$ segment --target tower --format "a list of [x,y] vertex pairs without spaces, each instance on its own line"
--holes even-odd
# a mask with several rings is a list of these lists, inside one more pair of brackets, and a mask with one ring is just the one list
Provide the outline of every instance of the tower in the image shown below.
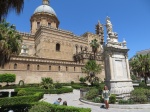
[[129,49],[127,49],[126,42],[127,41],[119,42],[118,43],[118,38],[117,33],[113,32],[112,27],[112,25],[110,21],[110,18],[107,17],[106,21],[107,35],[107,42],[104,48],[105,67],[105,75],[106,81],[105,79],[106,84],[109,88],[112,94],[116,94],[118,98],[126,99],[129,95],[132,90],[134,89],[132,83],[132,81],[130,77],[129,65],[128,58],[128,53]]
[[104,43],[104,31],[103,26],[100,22],[99,20],[97,25],[96,23],[95,29],[97,36],[98,34],[101,39],[101,43],[100,41],[101,45]]
[[43,4],[36,8],[33,15],[32,15],[30,20],[31,26],[31,33],[34,34],[35,34],[37,30],[38,30],[40,26],[47,26],[55,28],[58,28],[59,26],[59,21],[55,12],[51,6],[50,8],[49,1],[50,0],[43,0]]

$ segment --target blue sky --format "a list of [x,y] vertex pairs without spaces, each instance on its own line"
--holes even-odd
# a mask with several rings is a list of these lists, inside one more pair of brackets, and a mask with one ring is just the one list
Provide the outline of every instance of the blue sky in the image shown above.
[[[76,35],[81,35],[86,32],[90,32],[95,33],[95,26],[97,23],[99,19],[102,24],[105,24],[106,17],[109,16],[113,25],[113,31],[118,33],[119,39],[119,41],[123,41],[124,37],[127,42],[127,46],[130,50],[128,54],[129,54],[129,58],[133,56],[136,52],[141,50],[150,49],[150,0],[50,0],[50,5],[55,11],[60,22],[60,24],[59,28],[61,29],[68,30],[72,32]],[[24,32],[30,32],[30,18],[37,7],[42,4],[42,0],[23,0],[25,1],[24,8],[21,14],[20,15],[16,15],[13,10],[10,12],[7,17],[7,21],[17,26],[17,30]],[[105,34],[105,41],[106,39],[107,38]]]

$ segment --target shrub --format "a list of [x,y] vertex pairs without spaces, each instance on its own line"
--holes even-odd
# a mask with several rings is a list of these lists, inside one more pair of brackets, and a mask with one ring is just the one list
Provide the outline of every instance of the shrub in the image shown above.
[[[43,92],[45,94],[59,94],[66,93],[73,92],[73,90],[74,89],[70,88],[63,87],[59,89],[45,89],[37,88],[33,87],[35,88],[31,87],[29,88],[19,88],[15,89],[15,91],[19,91],[19,90],[23,89],[27,91],[36,92]],[[28,93],[29,95],[29,92]]]
[[100,96],[100,100],[102,101],[99,102],[104,103],[104,97],[103,99],[101,94]]
[[10,74],[4,73],[6,74],[0,74],[0,82],[6,82],[8,86],[8,83],[15,82],[16,78],[16,75],[14,74]]
[[18,104],[16,105],[11,105],[3,106],[0,108],[0,112],[9,112],[9,110],[13,110],[15,112],[29,112],[27,111],[31,108],[32,104]]
[[62,87],[61,83],[57,83],[59,82],[55,83],[55,88],[58,89],[62,88]]
[[71,84],[74,84],[74,81],[71,81]]
[[98,89],[100,86],[100,85],[99,81],[95,81],[94,83],[93,81],[93,86],[97,87]]
[[87,100],[91,100],[96,97],[97,97],[99,93],[98,91],[99,90],[94,88],[90,90],[86,93],[85,99],[86,98]]
[[118,103],[121,104],[134,104],[134,101],[132,100],[119,100]]
[[53,81],[51,78],[47,77],[48,78],[42,78],[41,86],[40,87],[44,89],[49,89],[54,88]]
[[137,79],[135,75],[134,76],[132,73],[131,78],[133,81]]
[[109,101],[111,104],[115,104],[116,100],[116,95],[112,94],[111,95],[109,99]]
[[19,90],[17,94],[17,96],[24,96],[28,93],[24,90]]
[[41,102],[37,103],[33,106],[32,107],[29,111],[30,112],[91,112],[91,109],[87,108],[81,108],[68,106],[64,106],[58,105],[60,106],[50,104],[45,102]]
[[148,86],[144,83],[146,82],[140,82],[139,85],[139,87],[143,87],[144,88]]
[[74,85],[76,84],[72,85],[72,88],[77,89],[79,89],[83,87],[82,85]]
[[145,92],[145,89],[139,88],[140,89],[136,89],[131,92],[131,99],[135,102],[142,103],[146,103],[148,98],[147,97],[144,92]]
[[99,97],[97,97],[91,100],[96,103],[101,103],[101,98]]
[[38,93],[34,93],[32,96],[32,94],[27,96],[23,96],[13,97],[7,98],[9,97],[4,98],[0,98],[0,106],[12,105],[23,104],[27,104],[39,101],[43,96],[43,93],[41,92],[36,92]]
[[79,81],[82,83],[85,83],[86,81],[87,80],[83,77],[80,77]]

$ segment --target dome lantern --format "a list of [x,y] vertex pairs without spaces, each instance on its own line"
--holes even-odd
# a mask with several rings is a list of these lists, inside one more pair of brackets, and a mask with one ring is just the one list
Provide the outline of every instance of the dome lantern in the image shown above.
[[43,0],[43,5],[49,5],[49,0]]

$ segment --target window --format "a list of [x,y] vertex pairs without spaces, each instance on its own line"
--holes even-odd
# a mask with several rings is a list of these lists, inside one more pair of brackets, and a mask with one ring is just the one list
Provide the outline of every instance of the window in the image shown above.
[[25,49],[23,49],[23,53],[27,53],[27,50]]
[[76,68],[74,66],[74,71],[76,71]]
[[85,47],[85,51],[87,51],[87,47]]
[[49,66],[49,70],[51,70],[51,66]]
[[76,53],[78,53],[78,46],[74,46],[76,47]]
[[82,45],[81,47],[81,52],[82,50]]
[[14,67],[14,69],[17,69],[17,64],[15,62]]
[[37,70],[41,69],[40,68],[39,64],[38,66],[37,64]]
[[51,23],[48,23],[49,28],[51,25]]
[[37,22],[37,30],[40,26],[40,22]]
[[60,51],[60,44],[58,42],[56,45],[56,51]]
[[28,63],[27,68],[27,70],[30,70],[30,65]]
[[58,68],[58,71],[60,71],[60,65]]
[[68,67],[66,67],[66,71],[68,71]]

